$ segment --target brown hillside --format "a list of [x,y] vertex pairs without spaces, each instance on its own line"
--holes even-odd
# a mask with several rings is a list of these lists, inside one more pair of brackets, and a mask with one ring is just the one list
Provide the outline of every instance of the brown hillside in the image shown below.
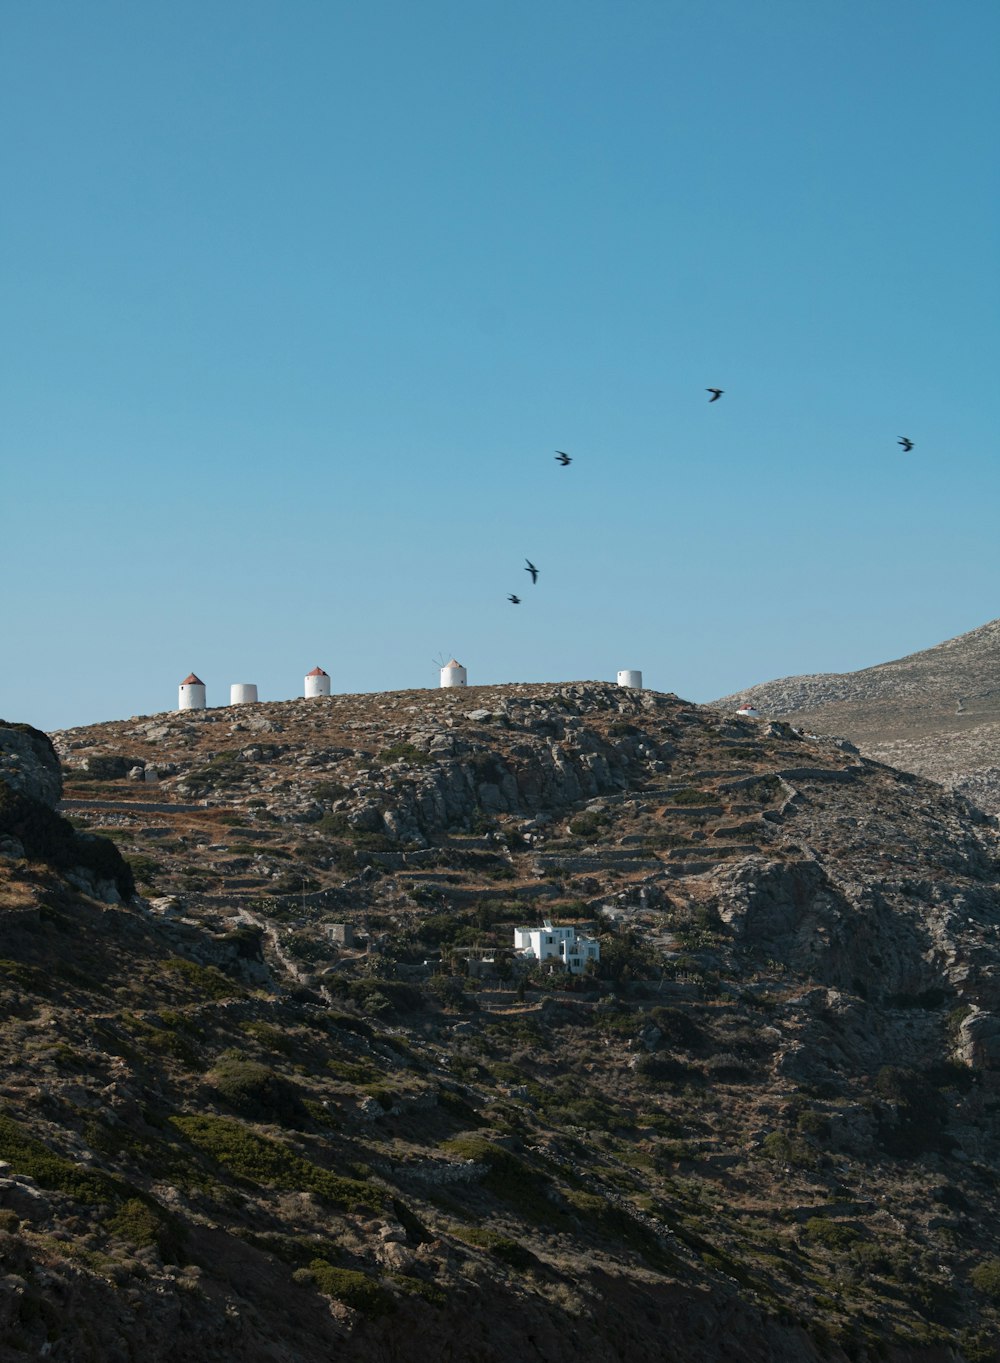
[[924,775],[968,796],[990,812],[1000,812],[1000,619],[962,635],[901,659],[851,673],[803,675],[760,684],[713,702],[714,707],[729,711],[750,701],[771,718],[791,720],[815,733],[846,736],[874,759]]
[[[39,766],[13,804],[0,802],[0,1001],[5,1017],[0,1118],[0,1360],[254,1359],[296,1363],[537,1358],[550,1363],[819,1363],[983,1363],[1000,1345],[1000,1120],[1000,906],[996,829],[977,809],[932,784],[865,760],[844,743],[804,740],[786,725],[735,720],[668,696],[583,683],[344,697],[144,717],[53,735],[63,760],[64,810],[80,831],[60,834],[42,814],[52,758],[31,734],[15,741]],[[513,926],[545,917],[591,930],[602,943],[599,971],[578,978],[528,967],[511,956]],[[127,857],[143,896],[125,902],[129,885],[105,838]]]

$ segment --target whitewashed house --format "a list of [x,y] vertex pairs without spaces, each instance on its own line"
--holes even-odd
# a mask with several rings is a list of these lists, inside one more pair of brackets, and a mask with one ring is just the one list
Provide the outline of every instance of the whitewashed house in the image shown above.
[[514,953],[523,959],[534,958],[540,963],[548,961],[561,963],[572,975],[582,973],[589,961],[598,962],[600,958],[600,944],[596,938],[580,933],[572,926],[554,927],[550,920],[544,920],[542,927],[515,927],[514,932]]

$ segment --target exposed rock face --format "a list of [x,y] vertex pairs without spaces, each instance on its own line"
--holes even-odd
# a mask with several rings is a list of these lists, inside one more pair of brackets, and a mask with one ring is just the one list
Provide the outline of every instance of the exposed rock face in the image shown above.
[[0,724],[0,857],[9,859],[36,858],[58,865],[76,887],[112,903],[131,896],[135,886],[130,869],[110,840],[76,833],[69,823],[53,811],[62,794],[62,778],[59,760],[49,737],[27,725]]
[[716,708],[730,710],[751,702],[765,716],[788,720],[820,734],[842,734],[854,740],[868,756],[936,780],[966,795],[991,813],[1000,810],[1000,619],[955,638],[901,659],[851,673],[806,675],[762,683],[712,703]]
[[53,807],[62,795],[62,775],[58,757],[51,741],[44,733],[27,725],[12,725],[0,721],[0,780],[19,793]]

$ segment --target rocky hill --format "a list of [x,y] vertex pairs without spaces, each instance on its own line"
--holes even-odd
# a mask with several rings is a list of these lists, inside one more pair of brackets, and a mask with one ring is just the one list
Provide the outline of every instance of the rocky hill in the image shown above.
[[[260,1359],[275,1363],[458,1361],[837,1363],[984,1363],[1000,1349],[1000,872],[995,822],[938,785],[866,760],[847,742],[804,739],[786,724],[736,720],[668,696],[582,683],[340,697],[144,717],[53,735],[65,788],[45,736],[0,726],[0,994],[5,1016],[0,1106],[0,1360]],[[596,974],[530,969],[511,952],[514,926],[546,919],[588,928],[602,943]]]
[[873,758],[931,778],[969,797],[991,812],[1000,812],[1000,619],[936,646],[901,659],[851,673],[804,675],[760,684],[712,703],[727,712],[749,702],[771,718],[791,720],[813,732],[846,736]]

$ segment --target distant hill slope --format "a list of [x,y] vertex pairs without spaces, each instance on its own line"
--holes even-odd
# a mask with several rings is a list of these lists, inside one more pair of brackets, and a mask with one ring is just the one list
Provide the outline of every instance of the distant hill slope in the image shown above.
[[991,812],[1000,812],[1000,620],[994,620],[972,631],[907,657],[850,673],[804,675],[766,682],[712,702],[715,708],[730,709],[752,701],[763,714],[771,718],[790,719],[816,733],[848,737],[873,758],[936,780],[972,799]]

